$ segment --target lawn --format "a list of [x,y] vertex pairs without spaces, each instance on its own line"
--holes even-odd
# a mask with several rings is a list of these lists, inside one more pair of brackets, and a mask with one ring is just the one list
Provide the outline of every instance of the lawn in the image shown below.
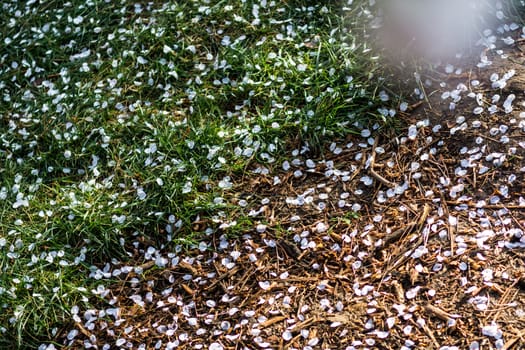
[[[62,347],[64,339],[73,340],[77,334],[70,332],[80,310],[89,310],[104,302],[110,286],[125,277],[124,265],[140,274],[150,260],[159,271],[173,263],[162,256],[194,251],[214,251],[204,239],[220,232],[230,237],[240,237],[247,232],[264,228],[249,215],[238,215],[254,205],[238,191],[254,174],[269,174],[288,165],[287,149],[308,150],[313,157],[322,157],[331,144],[350,135],[364,136],[395,132],[404,125],[396,116],[408,106],[400,91],[412,91],[412,81],[401,88],[398,80],[392,78],[399,67],[385,67],[380,51],[373,47],[372,29],[377,8],[373,1],[249,1],[245,0],[137,1],[72,0],[68,1],[3,1],[0,17],[0,204],[0,348]],[[345,221],[358,215],[351,211]]]

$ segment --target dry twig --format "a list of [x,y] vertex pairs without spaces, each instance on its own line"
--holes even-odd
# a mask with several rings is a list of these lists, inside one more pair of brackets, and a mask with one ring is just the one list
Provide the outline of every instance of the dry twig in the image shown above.
[[396,184],[386,179],[375,171],[374,168],[375,163],[376,149],[378,143],[378,139],[376,136],[374,143],[372,151],[370,158],[370,162],[368,170],[370,175],[380,182],[384,185],[391,188],[395,188]]

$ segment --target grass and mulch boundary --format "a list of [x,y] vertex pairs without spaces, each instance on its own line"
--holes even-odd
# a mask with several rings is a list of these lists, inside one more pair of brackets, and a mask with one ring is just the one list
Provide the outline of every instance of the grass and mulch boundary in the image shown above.
[[[26,2],[4,4],[0,82],[4,102],[0,105],[1,166],[0,279],[0,347],[34,348],[42,343],[79,348],[95,344],[126,347],[132,336],[150,335],[148,346],[185,344],[226,347],[244,339],[235,332],[250,330],[255,342],[280,347],[290,340],[315,347],[325,338],[328,347],[361,334],[365,315],[371,315],[375,326],[383,318],[370,308],[380,309],[391,323],[389,305],[419,279],[408,264],[393,262],[401,277],[401,290],[388,291],[378,303],[370,305],[371,279],[386,277],[372,273],[356,283],[356,269],[371,269],[377,261],[402,260],[403,252],[379,251],[369,245],[378,240],[415,248],[417,229],[434,213],[420,202],[407,204],[402,214],[391,208],[380,214],[400,223],[384,221],[384,227],[366,229],[368,220],[379,220],[371,205],[379,190],[368,187],[358,200],[351,191],[359,183],[392,186],[419,148],[403,147],[407,161],[385,175],[378,170],[391,168],[385,155],[396,143],[378,144],[385,134],[395,140],[419,103],[410,106],[393,94],[376,53],[361,38],[373,16],[368,1],[314,3],[290,2],[140,3],[91,1],[67,4]],[[428,333],[425,327],[414,333],[425,342],[445,344],[469,328],[460,323],[459,331]],[[326,187],[317,182],[332,167],[343,167],[356,160],[355,166],[333,175],[345,179]],[[498,285],[504,303],[521,283],[514,274]],[[426,305],[405,314],[433,313],[442,319],[452,304],[436,308]],[[218,304],[218,299],[230,306],[244,298],[242,316]],[[287,312],[265,309],[273,297]],[[406,334],[395,327],[389,334],[400,342]],[[290,208],[305,200],[307,205],[292,216]],[[392,229],[399,242],[380,236]],[[191,303],[209,297],[194,313]],[[337,340],[327,337],[334,328],[341,331]],[[212,344],[206,339],[212,328],[216,333]],[[308,192],[320,195],[314,206]],[[423,264],[419,273],[426,276],[430,267]],[[328,200],[335,192],[339,197],[337,204]],[[319,305],[314,305],[320,295],[327,295]],[[386,332],[373,326],[367,332]],[[362,233],[378,236],[367,241]],[[262,313],[265,319],[250,319]],[[195,343],[185,343],[191,334]],[[442,286],[428,286],[438,292]],[[374,333],[380,340],[386,333]],[[355,260],[358,251],[366,254]],[[446,170],[446,162],[436,167]]]
[[[376,72],[380,65],[372,59],[372,52],[355,38],[348,21],[355,17],[362,27],[371,15],[363,1],[342,9],[337,3],[315,4],[263,2],[163,3],[84,1],[65,3],[14,2],[2,4],[2,45],[0,78],[3,102],[0,108],[2,179],[0,186],[2,220],[0,224],[1,269],[0,302],[1,346],[35,347],[42,341],[53,339],[71,318],[73,307],[89,307],[98,284],[109,285],[114,278],[90,276],[90,270],[135,258],[144,247],[185,250],[198,245],[203,236],[234,209],[221,197],[232,185],[230,179],[243,173],[251,161],[271,162],[278,158],[290,136],[320,148],[324,138],[357,131],[354,122],[367,123],[380,117]],[[195,229],[195,222],[202,220],[211,226]]]

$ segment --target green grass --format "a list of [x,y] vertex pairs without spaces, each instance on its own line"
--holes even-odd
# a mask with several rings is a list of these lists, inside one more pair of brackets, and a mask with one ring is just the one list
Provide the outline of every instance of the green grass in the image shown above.
[[[256,21],[255,0],[138,2],[97,0],[60,2],[54,0],[43,2],[4,1],[0,15],[0,123],[0,348],[36,348],[39,344],[53,342],[71,322],[71,308],[77,304],[87,308],[97,299],[91,290],[100,284],[111,284],[112,278],[98,280],[90,276],[91,267],[131,258],[135,243],[182,249],[196,246],[206,229],[212,229],[238,209],[225,200],[237,187],[228,185],[227,176],[242,175],[250,164],[277,162],[288,142],[308,143],[313,149],[322,150],[324,144],[366,126],[386,127],[396,123],[377,111],[383,105],[378,94],[384,87],[380,62],[362,36],[370,18],[365,0],[346,6],[340,1],[268,1],[259,7]],[[232,234],[250,227],[244,215],[232,230]],[[210,224],[195,228],[196,219]]]

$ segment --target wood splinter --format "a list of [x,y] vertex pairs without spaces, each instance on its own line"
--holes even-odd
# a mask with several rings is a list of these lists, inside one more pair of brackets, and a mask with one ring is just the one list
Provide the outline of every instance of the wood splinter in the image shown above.
[[375,161],[376,149],[378,142],[378,138],[376,137],[374,141],[374,144],[372,149],[372,153],[370,158],[370,162],[368,170],[370,175],[378,181],[384,185],[391,188],[395,188],[397,185],[394,183],[386,179],[375,171],[374,169]]
[[423,308],[427,313],[429,313],[447,323],[447,325],[452,326],[455,324],[455,319],[461,317],[458,315],[453,315],[437,307],[430,304],[427,304],[423,306]]

